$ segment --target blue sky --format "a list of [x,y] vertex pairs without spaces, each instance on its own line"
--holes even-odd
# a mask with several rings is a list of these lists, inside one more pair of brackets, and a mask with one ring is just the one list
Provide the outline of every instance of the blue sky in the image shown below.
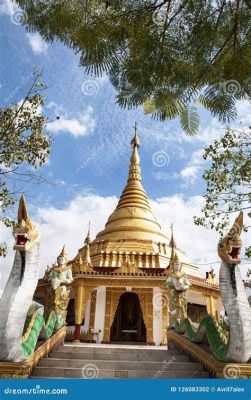
[[[1,64],[0,68],[1,98],[1,106],[11,101],[16,102],[22,99],[30,83],[33,65],[38,66],[43,72],[43,81],[49,86],[45,93],[47,98],[44,113],[53,119],[58,114],[63,119],[67,118],[69,127],[69,121],[80,121],[81,116],[85,116],[86,133],[74,136],[68,132],[66,128],[54,133],[54,142],[49,162],[42,170],[55,185],[43,187],[42,192],[54,204],[61,206],[63,202],[69,200],[73,194],[85,190],[91,189],[104,196],[114,194],[119,195],[127,174],[130,141],[133,133],[134,120],[137,120],[141,144],[141,158],[145,189],[151,198],[166,196],[182,191],[187,196],[203,192],[200,178],[187,186],[189,176],[193,182],[193,174],[182,177],[181,172],[189,165],[192,152],[202,147],[199,140],[182,141],[183,134],[178,121],[159,122],[144,114],[141,107],[135,110],[124,110],[116,105],[116,93],[106,77],[98,79],[86,75],[84,69],[78,66],[79,56],[58,42],[47,46],[37,39],[38,35],[28,35],[23,26],[13,24],[10,15],[1,15]],[[155,166],[152,160],[154,153],[160,151],[165,152],[169,161],[162,167]],[[43,201],[41,197],[41,187],[30,189],[38,202]],[[202,111],[202,128],[208,125],[211,116]],[[178,137],[174,142],[170,136]],[[180,135],[180,143],[176,142]]]
[[[177,120],[159,122],[144,114],[141,107],[134,110],[124,110],[116,105],[116,93],[106,77],[97,78],[86,75],[84,69],[79,66],[79,56],[58,42],[46,45],[37,34],[30,34],[15,19],[18,10],[7,0],[0,0],[0,107],[5,106],[11,102],[18,102],[23,98],[31,81],[33,66],[39,67],[43,72],[43,82],[47,84],[46,101],[43,111],[52,121],[59,114],[60,120],[48,124],[47,129],[53,136],[52,152],[47,163],[40,170],[52,184],[35,185],[24,187],[32,216],[47,233],[51,229],[52,221],[48,215],[50,210],[53,215],[62,212],[65,218],[73,221],[77,212],[83,216],[76,227],[77,234],[72,233],[71,237],[59,227],[58,233],[51,230],[52,244],[49,253],[42,249],[42,256],[46,262],[53,261],[64,239],[72,255],[82,243],[81,233],[85,234],[87,228],[88,220],[92,219],[95,234],[104,224],[113,208],[126,182],[130,155],[130,143],[133,133],[133,125],[136,120],[141,143],[140,154],[144,188],[152,201],[155,214],[159,218],[164,230],[169,231],[170,223],[174,222],[177,237],[181,245],[194,262],[216,261],[216,234],[193,226],[193,215],[199,211],[203,203],[204,183],[201,177],[205,164],[202,155],[204,147],[224,133],[224,127],[205,110],[200,109],[201,123],[200,131],[196,137],[188,137],[182,131]],[[250,105],[242,101],[239,105],[239,118],[245,123],[250,121]],[[7,242],[11,244],[11,236],[0,226],[0,241],[8,237]],[[203,242],[199,243],[196,250],[190,242],[194,236]],[[6,266],[11,261],[8,257],[4,262]],[[103,210],[96,212],[95,208],[100,206]]]

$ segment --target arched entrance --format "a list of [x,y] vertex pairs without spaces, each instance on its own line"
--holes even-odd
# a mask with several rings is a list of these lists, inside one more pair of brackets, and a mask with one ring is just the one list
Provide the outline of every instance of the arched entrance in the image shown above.
[[142,311],[140,306],[140,302],[137,294],[132,292],[126,292],[121,295],[118,306],[116,311],[114,320],[111,328],[110,335],[110,342],[146,342],[146,328],[143,320]]

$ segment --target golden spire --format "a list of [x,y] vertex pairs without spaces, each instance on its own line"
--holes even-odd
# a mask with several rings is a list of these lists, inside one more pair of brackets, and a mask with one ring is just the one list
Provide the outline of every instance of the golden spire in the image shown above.
[[67,255],[65,247],[65,244],[62,249],[60,254],[59,254],[58,258],[60,257],[64,257],[67,261]]
[[85,256],[85,260],[84,260],[87,266],[92,266],[92,264],[90,254],[90,246],[89,246],[91,242],[90,233],[90,222],[89,220],[88,227],[88,232],[85,240],[86,248]]
[[129,171],[127,183],[123,190],[116,208],[114,212],[110,216],[106,224],[105,229],[97,234],[95,241],[105,240],[114,238],[116,240],[121,239],[125,240],[139,239],[154,240],[156,243],[165,241],[169,238],[161,231],[161,228],[153,214],[151,209],[147,195],[143,187],[141,180],[140,160],[138,150],[140,143],[137,131],[137,126],[135,122],[134,131],[134,135],[131,142],[132,150],[130,161]]
[[171,246],[172,252],[175,247],[176,249],[176,243],[174,239],[173,230],[173,223],[171,223],[171,228],[170,226],[171,232],[171,238],[169,244],[170,248]]
[[176,248],[176,243],[174,239],[173,226],[173,224],[171,224],[171,238],[169,244],[169,245],[171,248],[171,254],[170,259],[169,266],[173,266],[174,263],[178,263],[179,261],[179,259],[175,250]]
[[134,132],[134,136],[131,142],[131,146],[133,150],[130,161],[129,173],[128,178],[128,182],[132,180],[136,180],[141,181],[140,159],[139,157],[138,150],[140,143],[137,132],[137,125],[135,121]]
[[86,237],[84,243],[89,245],[91,243],[90,230],[90,222],[89,220],[88,227],[88,232]]

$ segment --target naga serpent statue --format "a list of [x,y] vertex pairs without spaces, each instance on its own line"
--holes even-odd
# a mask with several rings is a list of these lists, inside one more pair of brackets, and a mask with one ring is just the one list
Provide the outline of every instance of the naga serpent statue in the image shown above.
[[190,340],[196,343],[202,343],[206,336],[212,352],[218,359],[225,361],[233,361],[243,363],[247,363],[251,358],[251,309],[249,304],[240,270],[238,266],[241,262],[240,253],[242,243],[240,237],[243,225],[243,214],[241,211],[238,217],[237,217],[233,226],[224,238],[218,242],[218,254],[222,261],[220,269],[220,275],[219,282],[222,301],[228,317],[229,331],[229,335],[223,335],[222,328],[210,315],[203,317],[199,325],[198,330],[194,328],[190,320],[186,318],[182,321],[176,321],[175,330],[180,333],[185,333]]
[[[16,250],[13,267],[10,274],[9,278],[0,301],[0,314],[1,318],[0,333],[0,361],[7,361],[20,362],[25,360],[32,355],[36,346],[39,337],[43,339],[49,338],[57,326],[58,318],[56,310],[52,307],[46,321],[39,310],[42,306],[32,301],[34,293],[36,289],[39,277],[39,251],[40,233],[37,228],[29,218],[25,201],[24,196],[22,196],[19,203],[18,216],[18,221],[14,225],[13,232],[15,240],[14,250]],[[64,325],[61,320],[60,326]]]

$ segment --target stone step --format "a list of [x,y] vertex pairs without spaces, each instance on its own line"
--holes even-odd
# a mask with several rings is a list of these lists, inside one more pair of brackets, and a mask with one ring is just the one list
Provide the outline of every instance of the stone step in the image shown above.
[[[65,345],[60,347],[55,350],[56,352],[60,351],[61,352],[72,353],[76,352],[77,353],[89,353],[96,354],[94,353],[111,354],[115,353],[118,354],[124,353],[129,354],[145,354],[149,352],[151,354],[155,353],[162,354],[166,354],[167,348],[163,346],[159,347],[153,346],[124,346],[116,345],[112,346],[108,345],[99,346],[87,345],[82,344],[78,345],[65,344]],[[171,349],[168,351],[170,355],[176,355],[181,353],[177,350]]]
[[208,374],[199,363],[189,361],[189,357],[175,349],[169,349],[159,346],[116,345],[78,344],[68,344],[56,348],[48,357],[41,360],[33,372],[32,378],[80,378],[85,379],[102,378],[186,378],[209,378]]
[[146,361],[164,361],[164,360],[168,361],[171,359],[175,358],[176,361],[188,361],[189,359],[187,355],[184,355],[177,352],[169,351],[165,350],[165,352],[159,351],[154,352],[154,351],[149,352],[149,351],[141,353],[114,353],[116,352],[110,353],[106,353],[100,352],[94,353],[86,352],[88,353],[80,352],[66,352],[61,350],[59,351],[54,351],[48,356],[51,358],[61,359],[84,360],[89,360],[90,358],[94,360],[116,360],[139,361],[143,362]]
[[149,361],[137,362],[139,361],[111,360],[95,360],[91,359],[87,360],[57,359],[53,358],[44,358],[39,362],[39,367],[47,367],[51,369],[56,368],[71,368],[82,369],[87,371],[89,367],[91,370],[102,370],[106,369],[111,370],[139,370],[143,369],[146,371],[157,371],[163,369],[167,371],[175,370],[182,371],[186,370],[195,371],[201,371],[202,367],[200,364],[187,361],[180,362],[173,359],[168,360],[163,360],[163,362]]
[[178,369],[168,370],[163,369],[154,371],[144,370],[127,370],[123,369],[119,370],[109,369],[103,369],[99,370],[93,369],[89,369],[89,372],[83,372],[83,368],[59,368],[55,367],[51,368],[45,367],[37,367],[34,371],[32,378],[42,378],[46,379],[51,378],[72,378],[93,379],[116,378],[135,378],[139,379],[146,378],[150,379],[171,378],[198,378],[205,379],[210,377],[207,372],[200,370],[191,370],[190,368],[187,370],[176,370]]

